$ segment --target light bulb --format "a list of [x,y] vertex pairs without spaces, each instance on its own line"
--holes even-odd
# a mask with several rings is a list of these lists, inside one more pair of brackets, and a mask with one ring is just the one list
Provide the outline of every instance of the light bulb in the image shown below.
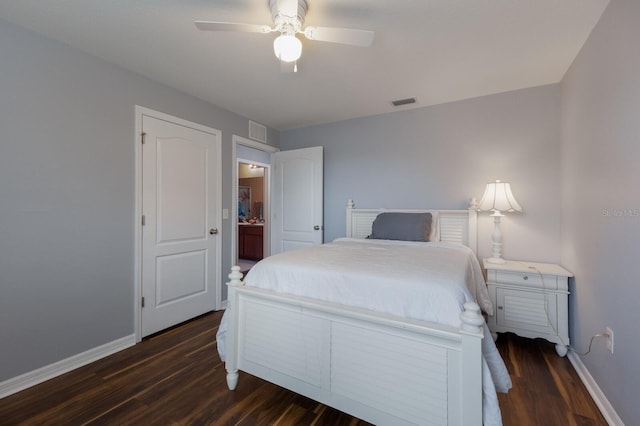
[[274,40],[274,50],[276,57],[282,61],[287,62],[295,62],[300,58],[302,49],[302,44],[300,40],[293,35],[281,35]]

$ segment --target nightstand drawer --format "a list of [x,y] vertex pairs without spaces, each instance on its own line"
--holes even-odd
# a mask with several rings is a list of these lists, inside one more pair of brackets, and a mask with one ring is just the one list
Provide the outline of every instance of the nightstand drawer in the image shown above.
[[533,270],[530,272],[525,272],[495,271],[491,271],[496,275],[490,281],[507,284],[514,284],[516,285],[549,290],[558,290],[558,277],[553,275],[543,275]]

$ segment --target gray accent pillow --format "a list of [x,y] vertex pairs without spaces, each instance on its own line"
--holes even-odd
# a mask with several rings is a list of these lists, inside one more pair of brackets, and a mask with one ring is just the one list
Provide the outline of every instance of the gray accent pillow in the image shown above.
[[372,225],[372,232],[369,238],[376,239],[398,240],[409,241],[429,241],[431,227],[432,217],[431,213],[412,213],[390,212],[381,213],[377,216]]

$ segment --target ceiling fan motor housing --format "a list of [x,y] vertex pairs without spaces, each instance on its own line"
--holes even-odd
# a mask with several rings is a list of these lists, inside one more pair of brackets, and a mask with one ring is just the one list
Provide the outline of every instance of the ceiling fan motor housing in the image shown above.
[[306,0],[297,0],[297,16],[286,16],[282,14],[279,8],[279,0],[269,0],[269,4],[272,15],[272,19],[276,26],[277,30],[281,31],[288,26],[293,26],[296,32],[300,32],[304,23],[306,14],[308,7]]

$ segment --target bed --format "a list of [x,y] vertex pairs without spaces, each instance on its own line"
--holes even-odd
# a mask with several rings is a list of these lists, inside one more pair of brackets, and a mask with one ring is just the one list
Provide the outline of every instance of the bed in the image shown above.
[[[350,200],[347,207],[346,237],[324,245],[276,255],[259,262],[243,281],[238,267],[234,266],[230,275],[228,305],[218,332],[218,350],[225,361],[228,389],[236,389],[241,370],[375,424],[500,425],[501,420],[496,391],[507,391],[511,384],[506,368],[489,336],[480,306],[491,315],[492,311],[476,255],[476,210],[399,210],[357,209]],[[401,241],[369,239],[374,222],[381,213],[431,214],[430,242]],[[437,290],[433,295],[421,282],[424,274]],[[390,267],[400,264],[401,270]]]

